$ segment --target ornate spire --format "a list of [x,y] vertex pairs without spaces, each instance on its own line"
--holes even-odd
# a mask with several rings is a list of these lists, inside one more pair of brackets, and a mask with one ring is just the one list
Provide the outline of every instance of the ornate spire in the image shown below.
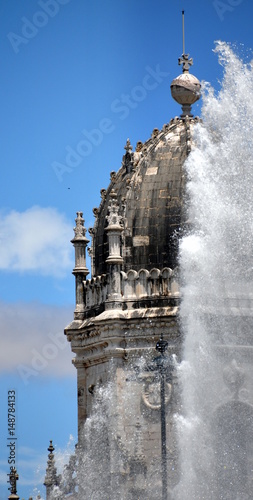
[[86,232],[86,228],[84,226],[83,212],[77,212],[77,216],[75,220],[76,226],[74,229],[75,235],[71,242],[73,243],[75,250],[75,267],[73,270],[73,274],[75,275],[76,287],[76,298],[75,319],[81,319],[82,314],[84,309],[84,294],[83,281],[87,278],[85,277],[89,274],[89,270],[86,266],[86,248],[89,241],[85,236]]
[[44,484],[46,486],[47,496],[47,500],[49,500],[52,491],[54,487],[59,485],[60,481],[60,476],[57,475],[57,470],[55,464],[54,453],[54,448],[52,442],[52,440],[50,440],[50,444],[48,448],[49,453],[48,457],[46,473]]
[[108,309],[121,308],[121,278],[120,273],[123,262],[123,259],[121,255],[121,235],[123,231],[123,217],[119,213],[119,204],[117,198],[117,194],[112,188],[110,195],[110,199],[108,209],[108,214],[106,217],[108,224],[106,230],[108,238],[109,250],[109,254],[106,260],[108,267],[108,297],[106,307]]
[[189,54],[185,54],[184,31],[184,11],[182,11],[183,27],[183,52],[182,56],[178,60],[178,64],[181,65],[182,63],[182,69],[183,73],[173,80],[171,84],[171,92],[172,96],[178,103],[182,105],[182,111],[181,118],[186,118],[186,116],[192,117],[191,109],[191,105],[195,103],[201,96],[200,89],[201,89],[201,85],[198,79],[193,75],[189,73],[189,69],[193,64],[193,60],[191,57],[189,60]]
[[19,476],[15,467],[11,467],[10,469],[10,473],[8,474],[9,478],[10,487],[9,489],[11,493],[8,498],[8,500],[19,500],[20,497],[17,494],[17,481],[19,478]]

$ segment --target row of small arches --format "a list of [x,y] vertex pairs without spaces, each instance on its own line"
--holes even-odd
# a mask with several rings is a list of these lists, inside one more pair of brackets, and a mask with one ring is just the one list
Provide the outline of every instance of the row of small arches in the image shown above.
[[[146,297],[163,296],[177,296],[179,292],[178,279],[178,274],[177,269],[173,270],[167,267],[161,270],[154,268],[150,271],[143,269],[136,271],[131,269],[128,272],[120,271],[121,291],[122,299],[132,299],[132,300]],[[110,286],[107,280],[106,274],[84,281],[85,297],[86,307],[91,307],[103,303],[110,293]]]

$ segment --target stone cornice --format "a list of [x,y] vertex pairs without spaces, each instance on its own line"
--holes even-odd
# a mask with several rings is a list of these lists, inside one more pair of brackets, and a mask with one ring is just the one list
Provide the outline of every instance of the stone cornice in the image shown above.
[[70,342],[73,338],[90,338],[98,336],[103,332],[115,331],[115,329],[122,331],[129,331],[137,325],[140,330],[144,327],[145,331],[151,327],[157,328],[171,324],[176,324],[176,318],[178,314],[178,306],[172,308],[168,307],[131,310],[121,310],[105,311],[98,316],[81,321],[74,321],[65,328],[65,333]]
[[[110,361],[112,359],[120,358],[126,361],[133,359],[140,358],[143,356],[152,356],[156,353],[155,344],[159,336],[158,334],[156,339],[152,338],[146,339],[146,343],[142,345],[135,342],[135,345],[128,345],[122,346],[116,342],[119,339],[111,339],[111,341],[94,344],[83,349],[75,349],[76,357],[72,361],[73,365],[77,368],[89,367]],[[167,351],[168,355],[177,353],[175,354],[180,355],[180,347],[178,342],[171,342]]]
[[71,332],[67,332],[68,338],[71,343],[72,352],[76,353],[76,357],[73,363],[76,367],[86,367],[106,362],[112,359],[118,358],[127,359],[132,356],[134,357],[143,355],[154,351],[156,343],[159,339],[162,331],[169,345],[168,349],[174,351],[179,349],[180,341],[180,334],[175,316],[167,317],[160,317],[156,316],[151,320],[149,317],[122,322],[117,320],[104,320],[97,324],[93,322],[88,323],[77,330]]

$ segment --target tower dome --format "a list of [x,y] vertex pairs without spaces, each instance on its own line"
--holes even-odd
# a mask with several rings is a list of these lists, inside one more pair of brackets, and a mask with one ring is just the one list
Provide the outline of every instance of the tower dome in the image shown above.
[[92,265],[92,274],[96,276],[106,274],[108,270],[108,256],[109,242],[106,228],[110,194],[113,189],[117,197],[118,211],[122,219],[122,232],[121,236],[122,254],[122,269],[126,272],[132,269],[136,271],[143,269],[150,270],[155,267],[168,267],[173,269],[177,266],[178,238],[181,229],[182,217],[182,208],[185,179],[183,169],[184,162],[190,150],[191,144],[192,126],[199,118],[192,119],[191,107],[200,97],[201,84],[197,78],[189,73],[189,69],[193,62],[185,52],[177,61],[182,66],[183,74],[174,79],[171,84],[171,95],[182,107],[181,117],[173,119],[160,130],[155,128],[152,133],[151,138],[144,143],[139,141],[134,152],[128,138],[121,166],[118,172],[111,172],[111,182],[108,189],[101,189],[101,202],[98,208],[92,209],[96,218],[94,227],[89,229],[93,240],[91,249]]
[[92,274],[96,276],[107,273],[108,245],[108,239],[106,230],[108,209],[112,189],[116,192],[123,227],[122,234],[122,247],[123,269],[126,273],[130,269],[137,270],[168,267],[174,269],[177,264],[177,255],[178,235],[181,229],[182,203],[185,181],[183,170],[183,164],[190,150],[192,127],[199,118],[192,119],[187,117],[186,119],[173,118],[169,124],[163,126],[162,130],[154,129],[151,138],[143,144],[138,142],[134,151],[128,138],[126,145],[121,167],[117,173],[111,171],[111,182],[107,190],[101,189],[101,202],[99,208],[93,209],[96,220],[93,228],[89,230],[93,238],[92,251]]

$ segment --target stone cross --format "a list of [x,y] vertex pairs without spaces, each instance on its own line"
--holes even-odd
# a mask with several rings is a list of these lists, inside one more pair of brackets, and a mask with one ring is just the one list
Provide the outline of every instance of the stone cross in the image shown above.
[[183,67],[183,73],[185,72],[189,72],[189,67],[193,65],[193,60],[192,58],[188,59],[189,58],[189,54],[182,54],[182,55],[178,60],[178,64],[181,65],[182,63]]

